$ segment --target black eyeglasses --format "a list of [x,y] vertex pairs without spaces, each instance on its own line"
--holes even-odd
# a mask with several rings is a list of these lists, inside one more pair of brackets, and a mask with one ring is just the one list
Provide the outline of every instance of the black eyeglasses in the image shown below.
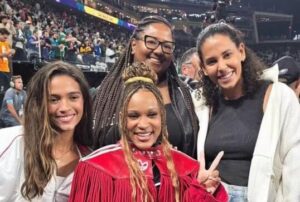
[[160,41],[156,38],[152,36],[146,35],[144,37],[144,42],[147,49],[153,50],[157,49],[159,45],[161,45],[162,51],[163,53],[168,54],[172,54],[174,52],[175,46],[175,42],[167,41],[162,42]]

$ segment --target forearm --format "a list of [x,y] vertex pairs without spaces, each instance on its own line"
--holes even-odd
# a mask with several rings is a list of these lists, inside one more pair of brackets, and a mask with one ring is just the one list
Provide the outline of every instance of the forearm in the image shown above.
[[0,54],[0,56],[1,58],[8,57],[9,54],[7,53],[4,53]]
[[7,104],[7,108],[11,115],[17,120],[19,120],[17,121],[21,123],[21,119],[18,115],[13,105],[11,104]]
[[2,53],[0,55],[1,58],[10,57],[14,54],[14,49],[11,49],[7,51],[8,52]]

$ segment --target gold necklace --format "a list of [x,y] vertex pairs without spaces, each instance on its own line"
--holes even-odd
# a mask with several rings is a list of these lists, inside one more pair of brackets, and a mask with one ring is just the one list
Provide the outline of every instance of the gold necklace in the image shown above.
[[59,162],[69,153],[73,151],[74,151],[75,147],[75,144],[73,144],[68,150],[59,155],[59,157],[56,156],[57,152],[55,152],[56,150],[53,151],[53,157],[55,161]]

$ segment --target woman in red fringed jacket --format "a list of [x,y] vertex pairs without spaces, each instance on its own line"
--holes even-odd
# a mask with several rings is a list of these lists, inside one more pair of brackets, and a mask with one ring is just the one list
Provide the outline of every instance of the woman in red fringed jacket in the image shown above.
[[125,83],[123,98],[119,116],[119,126],[122,137],[120,143],[115,145],[111,145],[101,148],[82,160],[79,164],[75,172],[69,201],[91,201],[96,202],[135,201],[184,202],[196,201],[207,202],[219,202],[227,201],[228,197],[226,192],[220,182],[218,171],[215,170],[221,155],[218,155],[214,164],[209,170],[205,170],[204,165],[199,170],[199,163],[188,156],[176,150],[172,149],[167,137],[166,120],[166,116],[162,97],[155,83],[157,76],[146,65],[139,63],[135,63],[126,69],[123,75],[124,85]]

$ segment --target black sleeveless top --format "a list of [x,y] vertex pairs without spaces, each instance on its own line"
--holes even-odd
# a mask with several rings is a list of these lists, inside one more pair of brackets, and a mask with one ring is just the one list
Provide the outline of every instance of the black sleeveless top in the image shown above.
[[183,129],[181,123],[183,123],[178,120],[180,118],[179,115],[176,115],[171,103],[165,105],[166,113],[166,118],[168,135],[168,139],[172,146],[177,147],[178,150],[183,151],[183,144],[184,136]]
[[220,151],[224,150],[224,155],[220,162],[219,167],[220,174],[222,181],[223,181],[229,184],[241,186],[247,186],[251,162],[263,115],[263,103],[266,90],[270,83],[264,82],[259,88],[253,96],[246,95],[236,100],[225,100],[220,94],[219,101],[217,110],[213,111],[209,125],[208,132],[205,144],[205,152],[207,164],[209,166],[218,153]]

